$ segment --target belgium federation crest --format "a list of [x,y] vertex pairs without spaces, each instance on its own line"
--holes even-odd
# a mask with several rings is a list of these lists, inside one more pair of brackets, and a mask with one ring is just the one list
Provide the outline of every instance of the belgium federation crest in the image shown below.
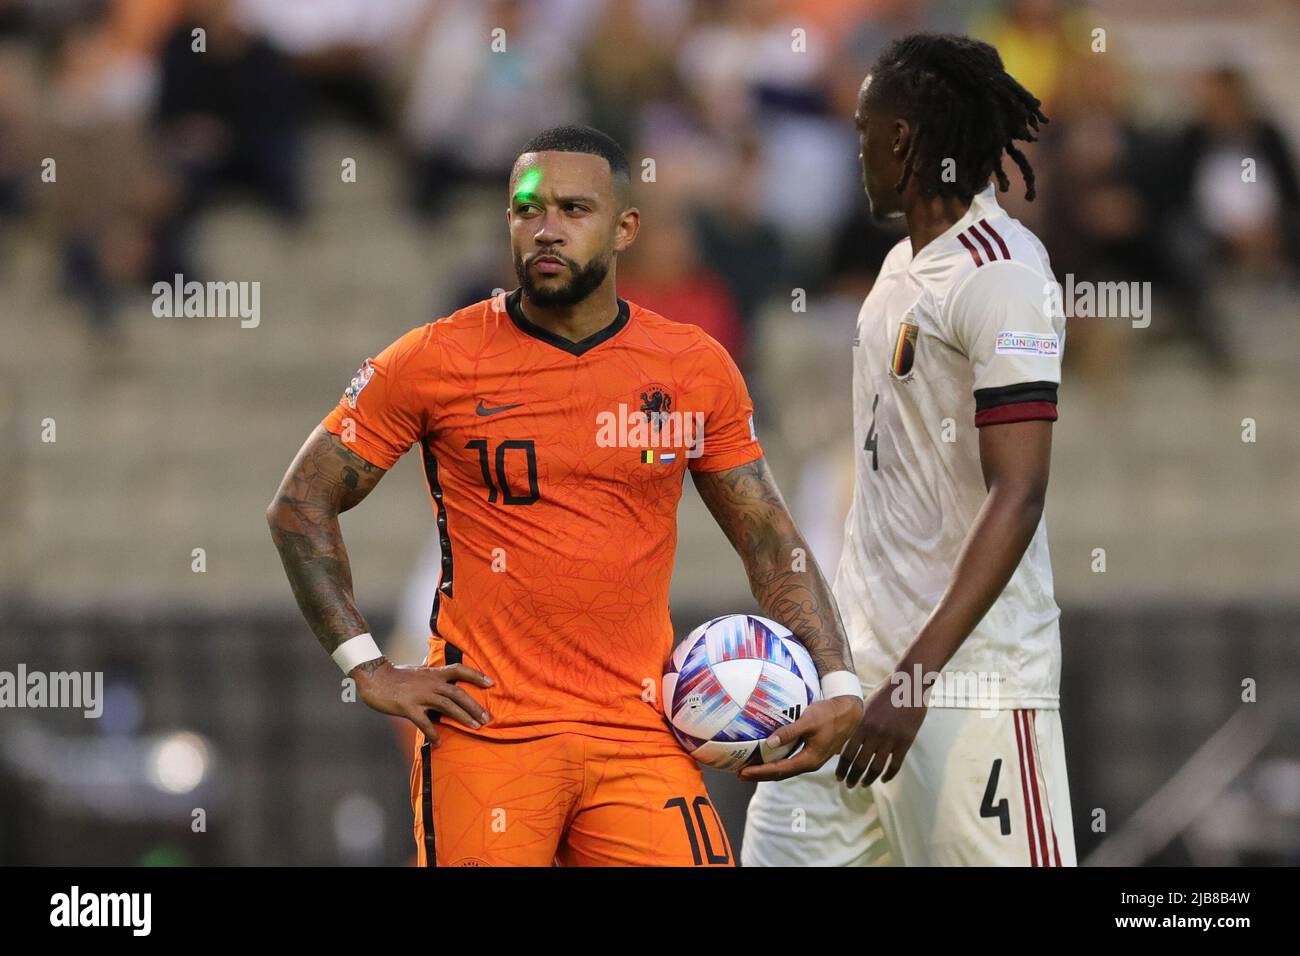
[[902,378],[907,376],[912,370],[914,365],[919,329],[919,325],[906,321],[900,322],[892,357],[891,370],[896,377]]

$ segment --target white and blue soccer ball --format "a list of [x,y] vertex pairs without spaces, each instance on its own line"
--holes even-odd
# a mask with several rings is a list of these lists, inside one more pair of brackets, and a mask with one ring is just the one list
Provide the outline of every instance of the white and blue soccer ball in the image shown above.
[[805,648],[786,627],[764,617],[736,614],[715,618],[698,627],[675,648],[663,678],[664,713],[677,740],[699,763],[713,768],[737,771],[745,766],[776,761],[789,755],[797,744],[771,748],[764,741],[779,728],[798,719],[810,704],[822,698],[816,669]]

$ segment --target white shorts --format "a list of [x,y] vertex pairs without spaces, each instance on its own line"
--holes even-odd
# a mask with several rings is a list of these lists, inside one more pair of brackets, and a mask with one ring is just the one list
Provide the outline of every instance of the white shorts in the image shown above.
[[849,790],[833,776],[839,757],[832,758],[820,770],[782,781],[760,783],[749,805],[740,860],[744,866],[853,866],[876,865],[933,866],[1075,866],[1076,858],[1060,715],[1058,710],[997,710],[930,708],[898,774],[889,782]]

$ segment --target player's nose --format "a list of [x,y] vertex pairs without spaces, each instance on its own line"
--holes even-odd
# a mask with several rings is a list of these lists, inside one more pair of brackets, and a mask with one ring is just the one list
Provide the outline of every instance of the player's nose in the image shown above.
[[557,216],[548,210],[539,220],[534,236],[535,243],[540,246],[562,245],[564,241],[563,231]]

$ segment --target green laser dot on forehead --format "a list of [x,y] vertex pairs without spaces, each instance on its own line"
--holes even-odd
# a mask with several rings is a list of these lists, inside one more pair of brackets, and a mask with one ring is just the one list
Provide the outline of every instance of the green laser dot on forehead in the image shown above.
[[521,201],[533,198],[538,190],[542,176],[541,168],[533,167],[525,171],[520,177],[518,187],[514,198]]

